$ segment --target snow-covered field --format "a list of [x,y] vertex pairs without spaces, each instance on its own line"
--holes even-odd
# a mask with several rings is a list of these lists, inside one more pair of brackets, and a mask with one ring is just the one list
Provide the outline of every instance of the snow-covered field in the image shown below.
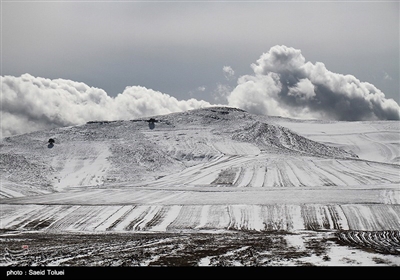
[[[69,245],[57,244],[62,252],[42,260],[45,265],[109,265],[108,257],[96,249],[87,248],[79,240],[79,236],[98,242],[113,255],[116,247],[127,253],[139,247],[145,248],[135,262],[127,265],[179,265],[182,248],[176,249],[177,243],[183,242],[188,265],[246,265],[400,265],[400,133],[400,123],[396,121],[362,122],[333,122],[310,120],[298,120],[252,115],[234,108],[213,107],[203,109],[154,117],[158,121],[153,124],[144,119],[107,122],[90,122],[84,125],[37,132],[2,139],[0,158],[1,186],[0,193],[1,217],[1,247],[8,248],[24,242],[38,244],[31,233],[35,233],[43,239],[63,237]],[[2,259],[1,265],[24,264],[23,257]],[[79,255],[81,251],[98,258],[96,262]],[[126,256],[119,253],[113,259],[120,257],[119,265],[126,264]],[[36,251],[24,252],[25,256],[43,253],[37,244]],[[140,240],[124,246],[127,236]],[[47,143],[49,138],[55,139],[54,146]],[[218,243],[208,245],[209,239]],[[191,254],[189,248],[197,247]],[[264,241],[271,245],[259,245]]]

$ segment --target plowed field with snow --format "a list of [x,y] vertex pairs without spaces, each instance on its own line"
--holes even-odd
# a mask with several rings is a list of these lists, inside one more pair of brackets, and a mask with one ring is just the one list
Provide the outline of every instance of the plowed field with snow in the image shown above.
[[[211,240],[219,243],[203,245],[203,253],[184,251],[189,265],[240,265],[347,265],[353,263],[364,265],[400,265],[400,207],[399,122],[336,122],[306,121],[257,116],[232,108],[214,107],[155,117],[157,121],[153,126],[146,119],[108,122],[91,122],[84,125],[37,132],[2,139],[0,156],[1,188],[0,192],[1,244],[5,250],[17,246],[17,239],[39,246],[30,233],[34,232],[45,239],[62,236],[68,246],[59,243],[62,253],[41,260],[43,264],[94,265],[109,265],[109,261],[98,249],[88,248],[78,241],[80,235],[92,242],[101,242],[104,248],[121,248],[130,254],[138,248],[142,248],[134,263],[128,262],[125,255],[117,254],[121,259],[117,264],[140,265],[180,265],[177,243],[181,242],[190,248],[197,242],[202,244]],[[23,252],[25,259],[16,254],[1,261],[2,265],[23,265],[28,257],[32,261],[37,251]],[[120,244],[129,236],[136,240],[140,236],[146,236],[128,246]],[[281,242],[276,247],[255,245],[257,239],[261,242]],[[96,262],[73,254],[98,256]],[[292,258],[279,256],[278,250],[288,253]],[[256,256],[258,261],[250,261],[249,250]],[[54,146],[47,144],[49,137],[56,140]],[[169,255],[162,253],[168,248],[175,248]],[[344,256],[352,250],[359,253]]]

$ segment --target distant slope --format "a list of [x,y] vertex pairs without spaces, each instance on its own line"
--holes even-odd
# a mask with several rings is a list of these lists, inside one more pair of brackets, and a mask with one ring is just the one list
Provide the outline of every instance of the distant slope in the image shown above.
[[339,147],[357,154],[360,159],[390,163],[400,164],[400,121],[357,121],[353,122],[337,121],[297,120],[282,118],[271,118],[272,123],[281,125],[288,128],[292,131],[307,138],[330,146]]
[[282,150],[289,150],[292,152],[300,152],[304,154],[320,156],[337,157],[343,158],[348,157],[358,157],[353,153],[349,152],[339,148],[326,145],[313,141],[301,136],[286,128],[280,126],[264,123],[257,121],[250,126],[238,131],[233,135],[233,139],[257,144],[257,146],[262,147],[268,152],[270,147],[275,147]]

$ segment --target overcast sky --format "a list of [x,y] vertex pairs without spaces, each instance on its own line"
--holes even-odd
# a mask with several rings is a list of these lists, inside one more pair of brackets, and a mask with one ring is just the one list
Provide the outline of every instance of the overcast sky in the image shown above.
[[[108,97],[115,98],[129,87],[139,86],[180,100],[197,99],[213,104],[219,103],[240,106],[240,91],[248,88],[249,76],[259,80],[275,78],[270,72],[279,74],[278,84],[279,96],[275,101],[281,104],[282,110],[274,110],[265,105],[254,109],[258,113],[273,113],[290,112],[294,102],[285,97],[319,98],[329,86],[320,87],[313,74],[322,62],[328,75],[338,74],[339,79],[348,82],[344,75],[350,75],[357,79],[355,83],[363,92],[372,85],[374,90],[367,92],[375,95],[374,99],[393,99],[399,104],[399,1],[358,2],[352,1],[323,2],[319,1],[296,2],[256,1],[169,1],[124,1],[118,2],[80,1],[2,1],[1,22],[1,75],[19,77],[26,73],[37,78],[70,80],[103,90]],[[255,70],[264,64],[267,55],[270,59],[283,50],[275,46],[286,46],[285,56],[296,51],[308,70],[292,73],[296,78],[291,86],[298,89],[311,84],[315,95],[294,94],[292,89],[281,84],[288,76],[278,70],[270,68],[265,72]],[[335,111],[323,112],[324,107],[295,102],[307,110],[296,109],[299,115],[340,119]],[[393,116],[398,108],[391,105],[392,110],[388,116]],[[331,87],[329,91],[334,97],[337,92]],[[349,120],[368,115],[350,116]],[[272,92],[263,97],[272,99]],[[351,96],[350,92],[338,93]],[[9,110],[6,114],[15,114]]]

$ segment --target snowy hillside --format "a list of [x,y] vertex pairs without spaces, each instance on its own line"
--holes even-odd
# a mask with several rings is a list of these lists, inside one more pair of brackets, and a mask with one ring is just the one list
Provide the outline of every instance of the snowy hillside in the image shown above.
[[[399,122],[338,122],[304,121],[253,115],[239,109],[224,107],[211,107],[202,109],[153,117],[156,122],[149,122],[149,118],[111,122],[90,122],[84,125],[36,132],[3,139],[1,143],[0,165],[1,177],[1,228],[8,230],[37,230],[45,232],[211,232],[236,230],[297,232],[307,230],[349,231],[349,235],[342,234],[342,240],[354,240],[354,231],[400,231]],[[380,244],[380,235],[373,235],[374,242]],[[48,143],[49,138],[56,140],[54,146]]]
[[[222,166],[228,166],[230,171],[224,171],[221,176],[227,173],[238,174],[242,163],[230,159],[235,156],[240,156],[240,161],[250,161],[255,166],[258,161],[258,167],[275,166],[281,156],[317,156],[317,161],[324,157],[345,158],[357,157],[350,152],[309,140],[281,126],[269,124],[266,118],[263,123],[244,111],[228,108],[211,108],[155,117],[154,129],[147,119],[140,120],[105,122],[90,122],[86,125],[48,130],[4,139],[1,144],[2,197],[24,196],[33,193],[43,193],[65,190],[82,186],[114,186],[121,183],[132,185],[141,185],[170,174],[181,178],[180,172],[187,172],[186,168],[202,164],[214,165],[219,162],[230,161]],[[55,139],[55,145],[50,147],[46,141],[50,138]],[[280,184],[271,177],[269,184]],[[267,154],[271,154],[273,159],[269,160]],[[213,174],[218,171],[218,168],[213,168]],[[206,180],[205,184],[211,183]],[[180,184],[188,183],[184,181]]]
[[275,118],[273,122],[288,128],[297,133],[309,139],[332,146],[339,147],[357,154],[360,159],[364,159],[372,161],[400,164],[400,121],[357,121],[353,122],[319,121],[305,121],[282,118]]

